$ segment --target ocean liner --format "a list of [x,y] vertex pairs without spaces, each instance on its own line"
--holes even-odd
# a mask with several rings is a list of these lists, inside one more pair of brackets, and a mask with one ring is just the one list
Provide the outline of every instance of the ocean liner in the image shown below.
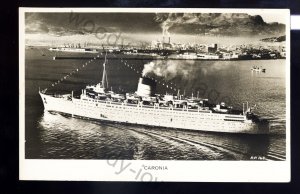
[[64,52],[79,53],[95,53],[93,54],[97,53],[97,50],[96,49],[86,48],[82,48],[66,47],[53,47],[49,48],[49,51],[57,51]]
[[167,95],[156,94],[156,81],[148,77],[142,76],[139,79],[137,91],[133,93],[126,93],[122,94],[116,93],[108,89],[108,85],[106,69],[106,65],[107,61],[106,56],[103,65],[103,73],[101,82],[95,85],[89,85],[81,91],[80,96],[74,96],[73,93],[62,95],[47,94],[46,91],[39,91],[44,107],[45,111],[61,113],[76,117],[92,119],[111,122],[126,123],[136,125],[141,125],[193,130],[217,132],[257,134],[264,134],[269,132],[269,125],[267,120],[261,119],[251,111],[251,107],[246,106],[243,110],[236,110],[231,107],[226,106],[225,103],[216,104],[211,104],[208,100],[197,97],[188,97],[177,94],[177,95],[165,94]]

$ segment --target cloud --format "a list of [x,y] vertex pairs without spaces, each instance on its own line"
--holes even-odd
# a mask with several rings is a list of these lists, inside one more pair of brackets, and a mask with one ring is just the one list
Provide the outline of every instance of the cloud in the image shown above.
[[159,23],[162,29],[163,34],[173,33],[194,34],[227,35],[257,35],[272,34],[285,33],[285,25],[277,23],[271,23],[269,24],[264,21],[260,15],[251,16],[245,13],[158,13],[155,17],[155,21]]
[[[86,30],[88,21],[91,22],[95,29],[102,28],[107,32],[141,33],[154,33],[161,32],[166,35],[173,33],[183,34],[222,35],[234,36],[241,35],[265,35],[263,34],[274,35],[283,34],[285,31],[285,25],[277,23],[266,23],[260,15],[253,16],[243,13],[156,13],[76,13],[67,12],[63,13],[26,13],[25,15],[26,33],[41,33],[59,35],[64,36],[62,35],[90,34],[96,32]],[[78,22],[76,25],[76,20],[70,20],[70,16],[74,17],[74,13],[78,18]]]
[[39,21],[35,21],[37,22],[31,23],[26,24],[25,31],[27,33],[48,33],[49,31],[49,29],[47,25]]
[[[59,34],[64,35],[62,34],[66,33],[66,35],[79,34],[83,34],[98,33],[97,29],[105,29],[104,31],[109,33],[112,32],[158,32],[160,29],[159,24],[154,21],[153,18],[156,15],[153,13],[82,13],[67,12],[63,13],[26,13],[25,16],[26,32],[31,33],[40,33]],[[48,31],[44,28],[47,27]]]

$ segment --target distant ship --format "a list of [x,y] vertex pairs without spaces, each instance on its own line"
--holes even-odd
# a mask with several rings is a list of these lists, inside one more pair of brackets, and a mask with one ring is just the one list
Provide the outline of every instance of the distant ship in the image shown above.
[[99,52],[95,49],[87,48],[82,48],[66,47],[53,47],[49,48],[50,51],[54,51],[67,52],[82,53],[97,53]]
[[208,60],[216,60],[220,59],[219,55],[215,54],[210,54],[200,53],[190,52],[186,52],[182,54],[178,54],[177,53],[176,58],[181,59],[189,59],[193,60],[197,59]]
[[165,94],[167,95],[156,94],[156,80],[146,77],[140,76],[136,92],[120,94],[109,90],[107,78],[106,67],[106,56],[103,65],[103,70],[102,81],[95,85],[90,85],[83,89],[78,97],[72,94],[60,95],[47,94],[46,91],[39,91],[45,110],[51,112],[57,112],[77,117],[111,122],[126,123],[136,125],[141,125],[193,130],[204,131],[234,133],[259,134],[264,134],[269,132],[269,124],[267,120],[261,119],[253,113],[247,104],[246,108],[242,110],[235,110],[231,107],[228,107],[223,103],[215,105],[209,103],[208,99],[204,99],[197,97],[185,97],[179,94],[175,95]]

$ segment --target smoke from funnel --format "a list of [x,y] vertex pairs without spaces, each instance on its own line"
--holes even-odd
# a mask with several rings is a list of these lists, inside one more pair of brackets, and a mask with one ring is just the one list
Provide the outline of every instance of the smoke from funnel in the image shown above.
[[194,61],[189,62],[185,63],[180,63],[180,61],[160,61],[156,60],[148,63],[144,65],[144,70],[143,68],[142,75],[144,76],[148,75],[153,74],[159,77],[163,77],[167,80],[173,79],[174,77],[179,76],[183,78],[183,79],[187,79],[189,78],[191,73],[193,72],[194,68],[193,63],[194,65]]

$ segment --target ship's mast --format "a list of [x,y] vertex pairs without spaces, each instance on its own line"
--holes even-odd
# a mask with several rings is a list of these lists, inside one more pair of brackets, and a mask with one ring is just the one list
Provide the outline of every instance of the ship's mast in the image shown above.
[[107,58],[106,60],[107,55],[107,51],[106,53],[105,58],[103,65],[103,69],[102,82],[102,87],[105,88],[105,80],[106,82],[107,87],[106,85],[107,88],[108,87],[108,83],[106,69],[106,64]]

